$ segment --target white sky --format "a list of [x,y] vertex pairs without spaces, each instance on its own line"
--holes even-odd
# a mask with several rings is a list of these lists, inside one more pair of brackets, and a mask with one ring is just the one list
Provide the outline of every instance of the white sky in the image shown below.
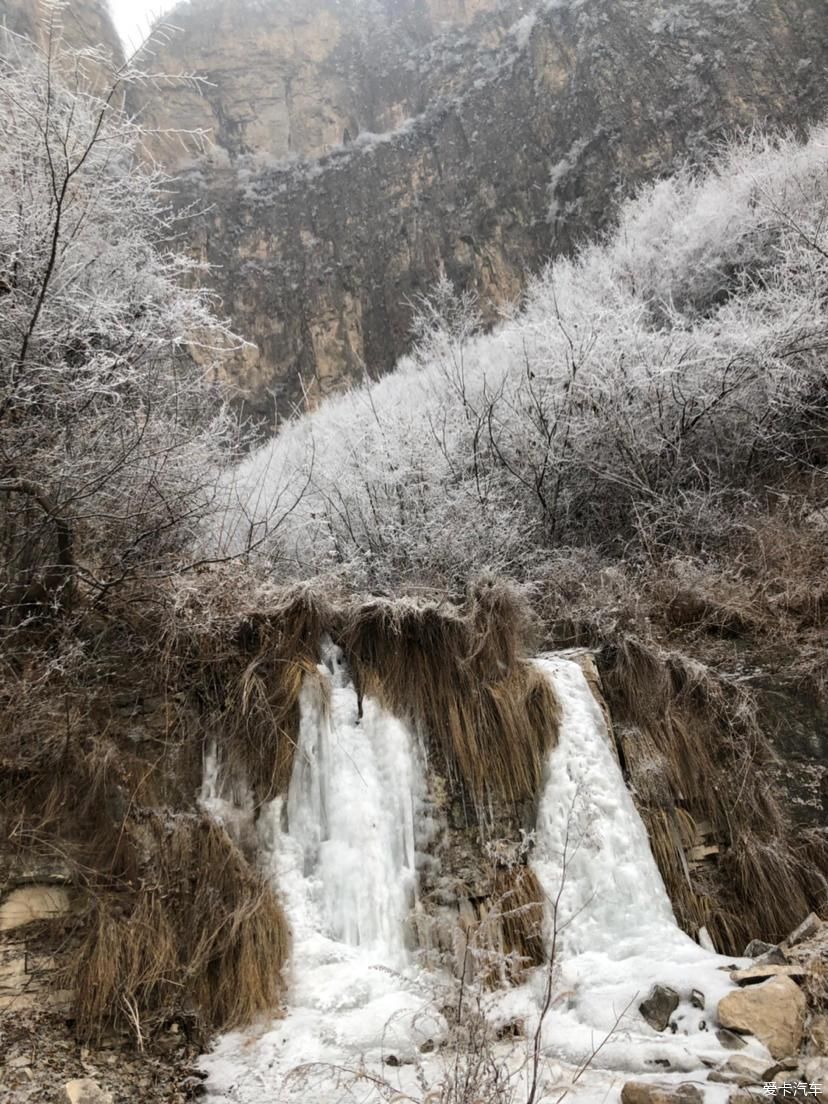
[[172,5],[171,0],[108,0],[110,10],[117,29],[127,51],[136,48],[145,38],[154,19],[168,10]]

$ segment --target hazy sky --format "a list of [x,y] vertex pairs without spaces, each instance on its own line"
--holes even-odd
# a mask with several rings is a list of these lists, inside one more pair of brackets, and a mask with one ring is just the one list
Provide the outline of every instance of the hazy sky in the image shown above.
[[127,50],[131,47],[137,47],[145,37],[153,20],[173,6],[171,0],[108,0],[114,21]]

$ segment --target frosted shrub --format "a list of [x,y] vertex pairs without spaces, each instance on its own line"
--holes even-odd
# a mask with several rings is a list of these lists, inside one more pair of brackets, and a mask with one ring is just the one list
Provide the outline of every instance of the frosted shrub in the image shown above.
[[636,199],[627,205],[609,250],[609,258],[618,275],[657,314],[674,310],[688,316],[707,313],[723,300],[756,282],[778,266],[777,250],[786,231],[796,224],[816,239],[825,202],[825,159],[818,154],[827,134],[818,132],[806,146],[790,141],[780,142],[758,132],[742,144],[732,144],[704,175],[687,170],[644,188]]
[[443,280],[419,316],[417,349],[389,377],[328,402],[249,459],[234,475],[235,512],[221,521],[221,546],[231,548],[255,525],[256,509],[307,489],[269,545],[282,570],[302,575],[331,571],[368,586],[421,583],[451,587],[481,567],[535,578],[553,548],[590,546],[610,555],[653,557],[676,545],[691,553],[726,542],[742,508],[765,495],[768,482],[815,478],[825,434],[826,284],[828,280],[828,130],[822,129],[805,144],[756,136],[725,151],[704,176],[687,172],[648,187],[623,209],[617,230],[572,258],[556,260],[530,285],[523,306],[490,335],[481,334],[474,300],[454,294]]

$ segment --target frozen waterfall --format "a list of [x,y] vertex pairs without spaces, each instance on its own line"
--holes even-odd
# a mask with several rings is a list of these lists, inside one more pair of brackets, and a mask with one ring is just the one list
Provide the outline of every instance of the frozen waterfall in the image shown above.
[[300,855],[303,875],[313,883],[310,895],[316,905],[320,928],[332,938],[350,946],[370,949],[387,965],[405,965],[404,923],[416,892],[415,855],[415,812],[422,795],[422,775],[411,732],[368,698],[360,718],[356,692],[348,677],[341,651],[328,641],[323,648],[325,667],[321,691],[308,681],[303,689],[298,749],[287,802],[287,836]]
[[[722,966],[733,961],[705,950],[678,927],[642,821],[623,778],[600,707],[578,662],[560,655],[537,660],[553,683],[563,713],[558,745],[551,751],[538,813],[533,866],[548,900],[548,926],[557,928],[558,994],[542,1031],[549,1053],[576,1062],[602,1039],[601,1033],[612,1033],[602,1045],[596,1064],[630,1072],[692,1071],[701,1067],[702,1059],[721,1060],[723,1053],[713,1027],[717,1001],[733,985]],[[674,1033],[655,1033],[642,1019],[637,1008],[655,982],[673,988],[682,999],[671,1019]],[[501,1012],[524,1008],[529,993],[513,990],[501,1001]],[[541,980],[538,975],[525,988],[539,1004]]]
[[[289,793],[262,809],[258,821],[259,845],[285,904],[294,937],[286,1017],[250,1031],[225,1036],[205,1059],[211,1103],[246,1104],[314,1099],[322,1104],[383,1099],[369,1078],[354,1080],[355,1071],[373,1070],[405,1092],[417,1093],[418,1068],[431,1086],[439,1079],[446,1025],[438,1009],[448,980],[425,972],[407,943],[408,918],[417,898],[417,849],[424,831],[426,789],[424,755],[411,729],[367,697],[361,706],[339,649],[327,642],[317,675],[307,678],[302,692],[299,737]],[[544,1062],[576,1065],[607,1035],[590,1074],[572,1095],[603,1100],[624,1080],[620,1070],[665,1077],[665,1066],[682,1076],[723,1054],[710,1023],[715,1002],[731,985],[720,958],[703,949],[678,928],[643,826],[614,755],[603,716],[580,666],[569,657],[557,656],[537,660],[554,685],[562,710],[560,740],[550,754],[539,806],[532,863],[549,902],[557,901],[557,951],[553,1004],[543,1024]],[[541,967],[522,986],[485,995],[485,1010],[494,1024],[523,1021],[528,1041],[538,1020],[547,974]],[[674,1018],[675,1034],[655,1033],[636,1010],[654,982],[674,987],[683,999]],[[520,1102],[526,1063],[524,1042],[504,1046],[505,1061],[514,1064],[516,1102]],[[212,812],[219,813],[215,782],[204,789]]]

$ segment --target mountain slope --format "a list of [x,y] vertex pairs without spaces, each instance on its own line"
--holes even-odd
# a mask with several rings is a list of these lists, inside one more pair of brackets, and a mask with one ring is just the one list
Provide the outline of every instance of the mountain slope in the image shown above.
[[[215,0],[182,11],[183,33],[173,37],[161,57],[168,70],[194,69],[211,82],[200,105],[189,93],[165,94],[145,109],[156,122],[171,126],[212,125],[218,144],[211,157],[182,163],[182,152],[163,151],[179,171],[181,201],[202,204],[207,216],[186,224],[193,250],[216,265],[212,281],[237,329],[255,345],[231,369],[254,411],[269,421],[361,377],[385,372],[410,343],[412,299],[429,290],[443,270],[458,287],[474,289],[490,322],[550,255],[565,250],[611,218],[619,200],[641,182],[669,171],[684,159],[702,160],[721,135],[756,122],[802,126],[827,110],[828,10],[799,0],[701,0],[666,10],[660,0],[595,0],[549,4],[521,15],[513,5],[480,14],[466,26],[410,0],[389,7],[319,3],[312,16],[287,16],[281,4]],[[284,97],[296,85],[296,102]],[[251,34],[262,44],[248,49]]]

